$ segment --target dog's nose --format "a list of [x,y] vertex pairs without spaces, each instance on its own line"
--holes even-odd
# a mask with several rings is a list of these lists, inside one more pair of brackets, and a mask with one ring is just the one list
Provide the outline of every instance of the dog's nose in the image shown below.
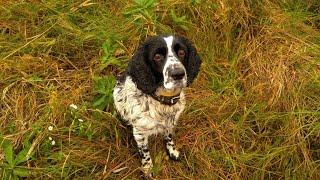
[[184,69],[180,68],[176,69],[172,69],[170,72],[169,70],[169,76],[170,76],[175,80],[180,80],[185,76],[185,72]]

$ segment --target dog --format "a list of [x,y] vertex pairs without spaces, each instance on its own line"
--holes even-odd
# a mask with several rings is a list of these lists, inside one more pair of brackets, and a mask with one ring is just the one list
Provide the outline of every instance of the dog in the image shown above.
[[114,102],[116,109],[120,115],[128,124],[132,126],[133,136],[137,144],[142,165],[142,169],[145,174],[150,174],[153,165],[148,146],[148,138],[152,135],[163,134],[168,154],[171,159],[175,160],[179,160],[179,152],[175,147],[173,140],[173,133],[179,117],[183,111],[186,103],[185,96],[183,89],[191,84],[199,72],[201,61],[199,56],[194,46],[187,38],[176,35],[171,35],[167,36],[157,36],[149,37],[145,42],[141,44],[129,63],[127,70],[122,75],[118,77],[113,93]]

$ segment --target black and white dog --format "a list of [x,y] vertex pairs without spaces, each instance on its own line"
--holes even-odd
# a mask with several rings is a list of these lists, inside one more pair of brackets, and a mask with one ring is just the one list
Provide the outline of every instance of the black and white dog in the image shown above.
[[164,134],[164,138],[170,158],[177,160],[179,157],[179,152],[175,147],[172,137],[174,127],[177,123],[177,121],[185,106],[185,98],[183,90],[186,86],[190,85],[199,72],[201,61],[194,47],[190,41],[183,37],[179,36],[154,36],[146,40],[139,48],[130,62],[127,70],[118,80],[113,92],[115,107],[122,117],[133,129],[133,135],[138,147],[140,155],[142,159],[142,167],[144,172],[149,174],[153,164],[150,155],[148,145],[148,137],[159,133]]

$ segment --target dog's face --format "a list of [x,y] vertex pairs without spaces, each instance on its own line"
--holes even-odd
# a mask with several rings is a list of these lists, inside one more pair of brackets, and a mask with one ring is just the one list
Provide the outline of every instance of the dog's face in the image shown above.
[[147,58],[150,64],[152,69],[157,72],[158,78],[160,79],[162,84],[166,90],[173,91],[187,86],[187,75],[185,67],[183,63],[186,59],[188,55],[187,52],[187,47],[183,43],[179,41],[179,39],[172,36],[164,37],[159,37],[159,36],[146,42],[146,48],[148,48],[148,51],[146,51],[148,57]]
[[187,39],[177,36],[155,36],[148,39],[141,45],[129,66],[129,73],[137,84],[138,88],[149,94],[161,88],[168,92],[180,92],[182,88],[183,88],[190,84],[198,73],[201,61],[195,49]]

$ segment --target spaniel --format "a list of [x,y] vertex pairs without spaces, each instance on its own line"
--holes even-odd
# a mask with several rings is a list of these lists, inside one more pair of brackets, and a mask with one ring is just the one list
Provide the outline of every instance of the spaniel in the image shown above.
[[115,106],[118,112],[127,123],[132,126],[133,131],[133,135],[138,147],[139,153],[142,159],[142,168],[145,174],[150,174],[153,165],[148,146],[148,138],[152,135],[163,134],[168,154],[171,159],[179,160],[179,152],[175,147],[173,140],[173,136],[174,128],[177,124],[178,119],[184,109],[186,101],[183,89],[191,84],[199,71],[201,60],[195,48],[189,40],[181,36],[172,35],[170,36],[154,36],[149,38],[143,43],[139,47],[129,64],[127,69],[124,74],[118,77],[117,83],[114,89],[113,94]]

